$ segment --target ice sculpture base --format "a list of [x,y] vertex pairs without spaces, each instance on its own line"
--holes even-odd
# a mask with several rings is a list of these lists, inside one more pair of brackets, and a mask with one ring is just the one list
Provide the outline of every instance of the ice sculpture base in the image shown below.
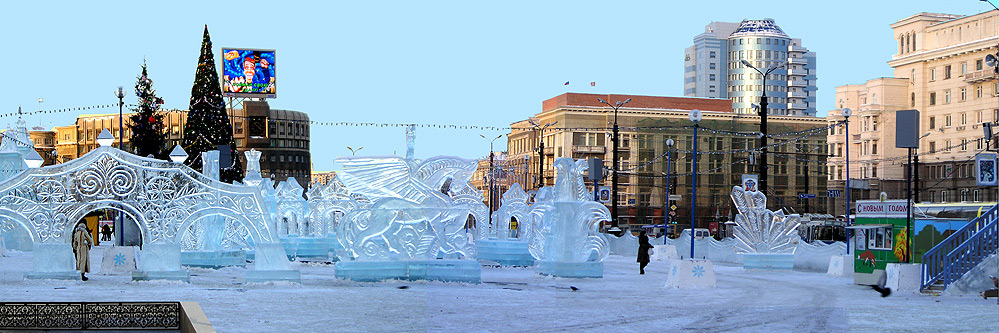
[[743,260],[743,265],[744,269],[771,270],[792,270],[794,266],[794,255],[786,253],[742,253],[738,255],[741,256]]
[[136,271],[132,272],[132,281],[140,281],[163,280],[172,280],[177,281],[190,282],[190,272],[186,270],[178,270],[176,271]]
[[713,269],[713,264],[711,260],[696,259],[688,260],[672,260],[668,261],[669,266],[665,287],[686,289],[691,288],[716,288],[716,278]]
[[827,275],[834,277],[853,277],[854,269],[854,260],[852,255],[836,255],[831,257],[827,273]]
[[335,264],[335,274],[337,278],[365,282],[374,282],[393,279],[406,280],[430,280],[452,282],[481,283],[481,266],[477,261],[471,260],[413,260],[411,261],[340,261]]
[[241,250],[226,250],[224,251],[185,251],[181,252],[181,264],[184,266],[204,268],[211,268],[215,269],[230,266],[246,267],[246,253]]
[[246,282],[251,283],[258,283],[274,281],[284,281],[296,283],[301,283],[301,273],[297,270],[248,270],[246,273]]
[[323,237],[299,237],[297,240],[297,245],[296,256],[299,260],[308,261],[326,261],[330,260],[330,252],[333,251],[333,243],[334,239]]
[[294,261],[297,256],[298,248],[298,237],[294,236],[283,236],[285,237],[280,237],[280,241],[283,247],[289,261]]
[[548,261],[536,261],[535,271],[539,274],[551,276],[570,278],[602,278],[604,269],[603,262],[570,262]]
[[23,276],[27,279],[42,279],[65,280],[81,280],[81,273],[78,271],[59,271],[57,272],[29,272]]
[[476,241],[477,258],[483,260],[497,263],[502,266],[534,266],[534,259],[528,249],[528,244],[526,241],[506,240],[491,239],[489,240],[482,240]]
[[890,288],[893,292],[912,292],[919,291],[921,287],[921,264],[889,263],[886,266],[886,287]]

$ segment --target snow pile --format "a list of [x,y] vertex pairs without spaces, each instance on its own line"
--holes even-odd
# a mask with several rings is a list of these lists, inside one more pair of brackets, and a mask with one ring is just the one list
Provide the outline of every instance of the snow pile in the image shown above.
[[993,289],[997,287],[990,281],[989,276],[997,276],[997,259],[995,254],[988,257],[956,281],[950,284],[945,290],[945,294],[950,295],[964,295],[968,294],[975,295],[988,289]]

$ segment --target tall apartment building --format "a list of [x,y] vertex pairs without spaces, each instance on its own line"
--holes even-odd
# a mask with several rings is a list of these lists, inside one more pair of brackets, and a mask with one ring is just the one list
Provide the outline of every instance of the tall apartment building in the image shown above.
[[[505,179],[509,183],[520,183],[527,190],[537,189],[539,181],[539,135],[544,142],[544,171],[541,177],[544,184],[550,186],[554,184],[553,162],[558,156],[576,159],[601,158],[608,168],[612,167],[613,143],[609,136],[614,118],[614,110],[599,102],[597,97],[613,103],[631,98],[618,112],[620,131],[619,221],[625,226],[637,227],[650,224],[661,224],[669,206],[665,190],[666,173],[673,175],[670,181],[671,193],[683,195],[682,201],[676,202],[676,219],[690,218],[690,185],[693,155],[682,151],[691,151],[693,130],[681,127],[692,125],[688,118],[690,111],[696,109],[703,111],[702,128],[698,135],[699,147],[697,225],[705,228],[728,219],[734,212],[729,196],[732,186],[741,184],[741,175],[757,173],[755,164],[748,163],[749,152],[721,153],[756,148],[759,143],[755,136],[730,134],[716,130],[751,133],[759,130],[759,116],[733,113],[729,99],[566,93],[544,101],[541,112],[534,115],[541,124],[558,122],[541,133],[526,120],[513,123],[508,138],[508,152],[503,170],[508,172]],[[811,151],[818,154],[826,153],[826,138],[825,133],[794,141],[789,137],[780,137],[770,140],[780,146],[771,149],[770,164],[771,203],[788,211],[823,213],[826,207],[812,200],[798,200],[798,193],[824,193],[826,184],[822,167],[826,159],[797,158],[793,153]],[[825,119],[799,116],[770,116],[770,134],[798,132],[826,126]],[[666,139],[676,140],[671,159],[667,158]],[[611,186],[611,176],[607,173],[600,186]]]
[[[875,79],[862,86],[845,86],[837,88],[836,101],[838,108],[849,107],[855,111],[850,120],[850,135],[848,139],[842,131],[829,134],[830,149],[837,157],[830,158],[829,169],[830,188],[844,188],[846,164],[841,152],[847,144],[851,152],[850,179],[861,179],[853,184],[852,199],[875,199],[880,191],[888,192],[890,197],[904,198],[904,192],[895,186],[896,192],[876,187],[875,184],[889,184],[893,179],[903,181],[907,150],[895,148],[884,139],[894,139],[894,109],[917,109],[920,113],[920,138],[917,154],[919,164],[914,183],[917,200],[923,202],[959,202],[996,201],[996,191],[976,185],[973,165],[975,156],[987,149],[980,123],[999,121],[999,87],[994,69],[984,66],[984,56],[996,52],[997,29],[996,24],[999,17],[994,10],[968,16],[933,13],[919,13],[890,24],[897,50],[888,63],[894,70],[894,78]],[[830,111],[827,119],[833,122],[841,120],[840,109]],[[845,203],[834,204],[836,214],[843,214]]]
[[[704,33],[694,37],[694,45],[685,49],[684,72],[684,96],[693,97],[729,98],[732,102],[732,111],[741,114],[757,114],[753,104],[758,105],[764,88],[768,97],[768,113],[774,115],[816,116],[817,68],[816,55],[803,46],[800,39],[790,38],[771,18],[760,20],[745,20],[739,23],[713,22],[707,26]],[[741,63],[744,59],[763,71],[770,66],[782,63],[786,64],[767,75],[765,88],[762,75]]]

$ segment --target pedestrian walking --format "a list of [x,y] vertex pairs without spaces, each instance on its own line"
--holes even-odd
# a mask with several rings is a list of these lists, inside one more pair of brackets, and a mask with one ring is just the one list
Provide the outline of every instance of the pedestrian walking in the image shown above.
[[81,272],[81,280],[86,281],[89,279],[84,275],[90,272],[89,251],[94,242],[89,230],[87,228],[85,222],[80,221],[77,225],[73,233],[72,240],[72,246],[77,262],[77,270]]
[[650,260],[650,253],[654,247],[649,243],[649,239],[647,235],[645,230],[642,230],[639,235],[638,239],[639,241],[639,245],[637,257],[637,262],[641,263],[640,264],[640,274],[644,274],[644,268],[649,264]]

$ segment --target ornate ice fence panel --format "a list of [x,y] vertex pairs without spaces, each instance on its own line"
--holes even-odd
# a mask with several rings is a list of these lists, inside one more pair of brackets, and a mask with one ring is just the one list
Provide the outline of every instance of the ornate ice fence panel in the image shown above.
[[801,269],[823,271],[827,271],[830,263],[830,258],[833,256],[846,254],[846,244],[842,242],[838,242],[830,244],[819,243],[817,244],[811,244],[801,241],[796,246],[794,253],[794,269]]
[[180,329],[182,310],[179,302],[41,302],[18,303],[0,303],[0,329],[6,330],[91,329],[106,329],[110,330],[129,329],[154,329],[175,330]]

